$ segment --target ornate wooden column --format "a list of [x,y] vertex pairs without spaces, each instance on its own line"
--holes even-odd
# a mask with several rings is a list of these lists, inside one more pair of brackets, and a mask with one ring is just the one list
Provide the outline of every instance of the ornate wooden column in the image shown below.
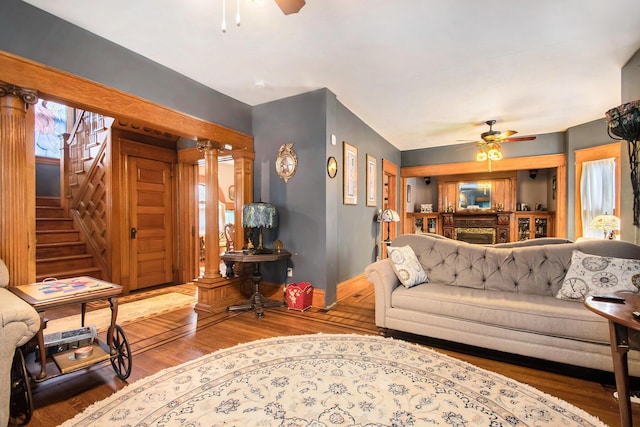
[[[205,152],[206,205],[205,212],[207,219],[205,226],[205,272],[196,282],[198,289],[198,300],[195,306],[195,311],[214,312],[225,310],[227,306],[237,304],[245,299],[242,290],[242,279],[238,277],[228,279],[220,276],[219,271],[220,257],[219,253],[218,196],[218,160],[217,151],[219,147],[216,143],[208,141],[198,141],[198,147]],[[242,208],[244,204],[252,202],[253,190],[253,160],[256,154],[243,150],[233,150],[232,154],[234,161],[234,183],[236,190],[236,194],[234,210],[236,230],[235,247],[239,250],[244,244],[244,231],[242,227]]]
[[19,87],[0,81],[0,253],[0,257],[7,266],[10,274],[9,286],[21,285],[35,282],[35,166],[33,126],[34,114],[27,111],[29,104],[37,103],[37,91]]
[[206,192],[205,211],[206,218],[205,229],[205,270],[202,276],[195,281],[198,288],[198,300],[195,306],[195,310],[210,312],[219,311],[236,302],[240,296],[228,292],[229,287],[227,279],[222,277],[219,272],[220,263],[219,232],[219,202],[218,189],[219,185],[218,174],[218,151],[219,145],[215,142],[207,140],[201,140],[196,143],[198,150],[204,152]]
[[243,248],[245,240],[244,229],[242,226],[242,210],[244,205],[253,202],[253,165],[255,157],[255,153],[240,149],[232,151],[232,157],[234,160],[234,183],[236,191],[236,195],[234,209],[234,215],[236,219],[235,224],[235,239],[234,244],[235,248]]
[[214,279],[219,278],[220,256],[219,242],[220,238],[219,219],[219,202],[218,189],[219,185],[218,174],[218,145],[211,141],[208,140],[204,141],[198,141],[198,149],[204,151],[205,163],[205,174],[206,190],[205,213],[206,217],[205,228],[205,270],[201,279]]

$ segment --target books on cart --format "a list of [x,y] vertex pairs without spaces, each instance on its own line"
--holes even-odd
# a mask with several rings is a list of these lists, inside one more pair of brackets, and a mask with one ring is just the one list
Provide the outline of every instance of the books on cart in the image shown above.
[[45,347],[61,345],[84,340],[91,340],[96,338],[98,334],[95,325],[91,325],[75,329],[55,332],[46,334],[44,334],[44,343]]

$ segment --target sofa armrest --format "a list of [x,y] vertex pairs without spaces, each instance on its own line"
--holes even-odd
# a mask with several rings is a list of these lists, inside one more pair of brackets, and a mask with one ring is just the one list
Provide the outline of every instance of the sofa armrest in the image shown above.
[[39,314],[32,306],[8,290],[2,288],[0,291],[0,327],[2,331],[1,337],[9,342],[2,342],[3,346],[19,347],[29,341],[32,337],[36,335],[40,327],[41,321]]
[[386,311],[391,308],[391,297],[393,290],[401,284],[394,271],[390,259],[384,259],[369,265],[365,268],[365,275],[370,282],[374,285],[375,297],[375,322],[377,327],[386,328]]

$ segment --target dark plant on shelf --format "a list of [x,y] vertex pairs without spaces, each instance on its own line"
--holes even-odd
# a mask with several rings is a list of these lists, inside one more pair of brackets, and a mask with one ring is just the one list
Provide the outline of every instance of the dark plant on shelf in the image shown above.
[[630,102],[611,109],[605,113],[608,125],[608,133],[611,138],[618,140],[627,140],[628,146],[631,175],[631,181],[634,199],[633,208],[633,224],[637,227],[640,223],[640,172],[639,168],[640,134],[640,100]]

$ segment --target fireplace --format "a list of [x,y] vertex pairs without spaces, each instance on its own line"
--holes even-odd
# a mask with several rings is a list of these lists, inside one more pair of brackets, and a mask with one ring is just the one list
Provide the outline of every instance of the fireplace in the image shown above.
[[454,239],[457,240],[475,244],[496,244],[496,228],[468,227],[454,228]]
[[468,211],[449,213],[443,213],[443,235],[449,238],[476,244],[486,244],[505,243],[509,241],[510,227],[510,212],[500,212],[484,211],[480,212]]

